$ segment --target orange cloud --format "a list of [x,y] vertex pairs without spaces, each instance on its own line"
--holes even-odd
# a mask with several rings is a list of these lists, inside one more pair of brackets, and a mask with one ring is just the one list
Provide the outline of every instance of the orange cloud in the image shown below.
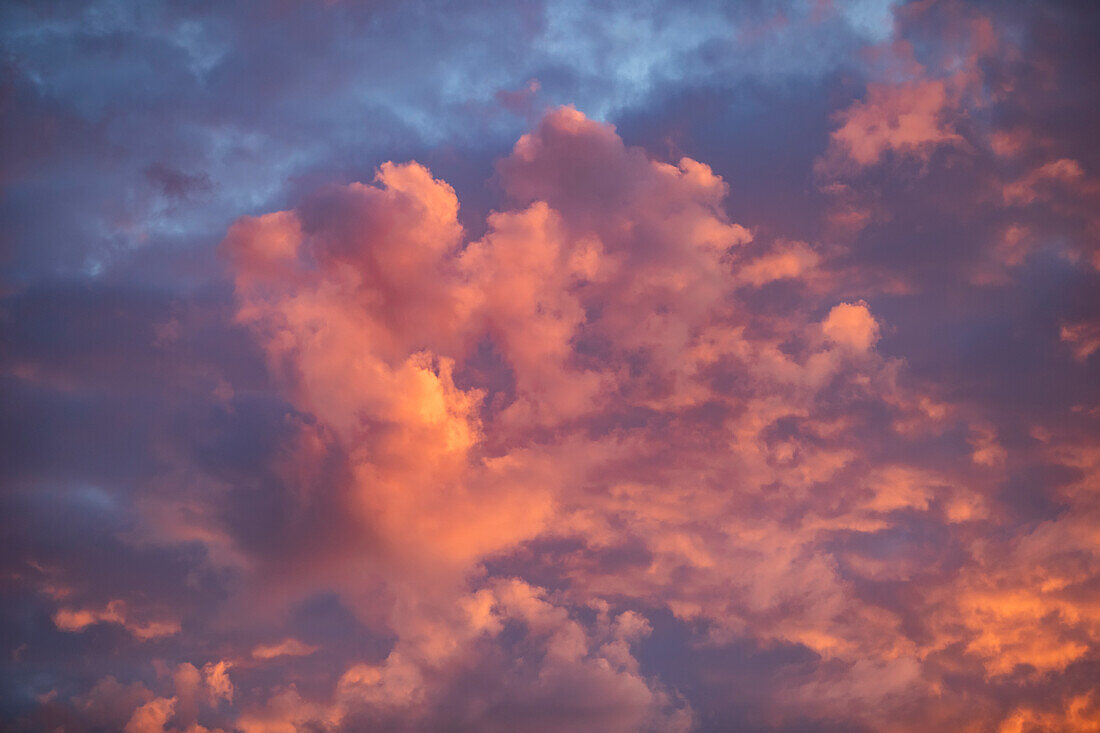
[[929,80],[896,85],[868,84],[866,99],[855,104],[839,116],[842,125],[832,133],[832,141],[843,150],[854,163],[860,166],[868,166],[879,162],[886,152],[895,151],[905,154],[924,156],[937,145],[957,142],[962,139],[943,118],[950,105],[947,87],[943,81]]
[[306,644],[294,638],[288,638],[275,644],[267,645],[260,645],[254,648],[252,652],[252,656],[258,659],[270,659],[282,656],[307,656],[317,651],[318,647]]
[[820,261],[820,256],[804,242],[781,242],[774,250],[763,255],[742,266],[738,275],[750,284],[757,287],[774,281],[803,278],[813,271]]
[[[310,697],[287,685],[245,709],[236,723],[244,731],[282,731],[304,726],[382,727],[400,719],[429,729],[444,707],[473,728],[490,729],[501,695],[522,710],[561,708],[560,727],[684,729],[694,716],[674,691],[644,675],[637,654],[657,610],[699,631],[699,645],[721,646],[745,638],[804,649],[820,662],[784,694],[795,711],[846,717],[887,730],[894,712],[941,694],[950,665],[970,665],[990,680],[1024,667],[1051,674],[1091,655],[1100,635],[1081,583],[1094,571],[1063,560],[1043,527],[1016,543],[992,547],[973,528],[1000,520],[988,497],[1011,458],[988,420],[966,404],[949,403],[908,382],[903,363],[878,351],[884,325],[869,304],[820,272],[830,264],[821,248],[781,241],[748,257],[754,233],[730,220],[724,208],[727,185],[705,165],[687,158],[667,165],[625,145],[613,129],[567,107],[552,111],[497,167],[511,206],[489,215],[483,236],[472,240],[458,223],[456,192],[418,163],[382,165],[373,183],[326,189],[293,210],[237,222],[222,245],[235,275],[238,319],[259,341],[284,395],[306,418],[285,455],[285,475],[308,491],[329,491],[349,529],[347,543],[300,559],[308,568],[288,595],[334,587],[360,620],[396,639],[384,659],[347,665],[328,697]],[[839,138],[861,163],[955,139],[938,121],[945,91],[934,86],[875,93],[851,112]],[[539,542],[574,548],[552,556],[560,593],[489,571],[494,563],[540,562]],[[780,279],[811,283],[805,308],[761,316],[746,304],[763,286]],[[915,540],[913,526],[948,528],[955,545],[921,545],[912,557],[867,550]],[[315,648],[291,638],[252,650],[257,660],[311,654]],[[904,584],[912,613],[862,595],[879,584]],[[919,457],[930,440],[955,440],[970,446],[931,467]],[[456,679],[494,679],[467,708],[454,709]],[[339,490],[308,478],[333,455],[346,460]],[[941,727],[966,718],[953,701],[920,720]],[[1083,557],[1096,557],[1083,543],[1085,519],[1059,521]],[[519,644],[521,670],[503,671],[494,647]]]
[[135,637],[141,640],[146,640],[178,633],[181,625],[176,621],[168,620],[159,620],[136,622],[128,614],[126,604],[120,600],[113,600],[101,609],[89,608],[61,608],[53,614],[54,624],[63,631],[78,632],[94,624],[101,623],[110,623],[122,626]]
[[870,349],[878,339],[880,327],[863,301],[856,303],[842,303],[833,307],[822,325],[822,329],[827,339],[842,347],[861,352]]
[[1005,203],[1009,205],[1027,205],[1039,200],[1049,199],[1053,195],[1052,188],[1058,185],[1071,186],[1084,179],[1084,172],[1079,163],[1070,159],[1058,159],[1044,164],[1036,168],[1023,177],[1005,185],[1002,193]]
[[157,698],[136,709],[124,728],[124,733],[165,733],[165,726],[175,710],[176,698]]
[[1080,361],[1085,361],[1094,353],[1100,349],[1100,324],[1087,321],[1063,324],[1060,329],[1059,334],[1062,341],[1070,345],[1075,358]]

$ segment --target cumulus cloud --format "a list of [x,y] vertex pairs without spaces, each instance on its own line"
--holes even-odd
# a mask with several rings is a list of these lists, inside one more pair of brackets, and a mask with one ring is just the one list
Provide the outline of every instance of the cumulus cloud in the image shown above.
[[948,105],[948,97],[945,85],[942,81],[924,81],[893,86],[869,85],[866,100],[857,103],[843,113],[838,120],[842,123],[832,134],[832,141],[846,153],[856,165],[865,166],[877,163],[887,151],[898,151],[904,154],[925,155],[937,145],[957,141],[961,139],[942,118]]
[[822,329],[827,339],[843,347],[856,351],[868,351],[879,338],[879,325],[872,315],[866,302],[853,303],[842,303],[832,308],[822,325]]
[[759,287],[768,283],[785,280],[807,280],[820,260],[820,256],[804,242],[789,241],[779,243],[770,251],[743,265],[738,272],[739,277],[751,285]]
[[165,725],[173,713],[176,702],[175,698],[156,698],[135,710],[123,729],[125,733],[165,733]]
[[[582,609],[633,602],[704,629],[705,643],[719,646],[747,636],[810,649],[821,661],[816,674],[787,693],[808,711],[858,717],[870,724],[936,689],[943,677],[928,655],[961,652],[996,676],[1025,663],[1044,670],[1065,668],[1094,643],[1044,641],[1032,650],[1010,641],[1023,620],[1003,612],[971,580],[944,575],[918,592],[930,614],[920,622],[860,598],[859,583],[914,579],[919,567],[883,564],[857,551],[835,554],[833,542],[891,536],[910,519],[963,525],[989,516],[975,484],[992,482],[1005,454],[986,424],[963,413],[950,420],[902,378],[901,364],[876,352],[884,327],[865,300],[824,300],[824,318],[797,311],[762,319],[743,307],[741,285],[819,278],[820,257],[806,243],[783,243],[757,257],[742,256],[753,235],[725,214],[726,184],[705,165],[688,158],[666,165],[623,143],[613,128],[568,107],[550,112],[497,167],[512,208],[491,213],[484,236],[466,239],[454,190],[417,163],[382,165],[372,185],[355,184],[322,192],[296,209],[238,221],[222,245],[237,281],[238,320],[255,333],[289,398],[328,427],[350,463],[347,511],[376,542],[372,575],[389,590],[384,623],[398,640],[382,661],[349,666],[327,700],[286,688],[239,721],[246,729],[308,720],[337,727],[415,718],[427,727],[442,710],[484,730],[560,711],[554,728],[623,722],[623,730],[688,724],[692,714],[662,682],[643,675],[633,649],[651,628],[642,611],[621,611],[603,631],[577,622]],[[908,440],[963,427],[973,435],[973,457],[934,471],[896,459],[876,464],[865,441],[873,425],[862,404],[886,410],[901,429],[884,439],[900,457]],[[552,602],[547,591],[520,580],[484,579],[486,563],[515,562],[548,540],[574,547],[554,563],[567,588]],[[503,673],[495,646],[513,621],[522,629],[512,642],[540,649],[530,672],[514,672],[504,690],[479,687],[461,707],[454,707],[456,669],[477,681]],[[375,604],[342,575],[347,602],[367,618]],[[290,643],[257,649],[253,656],[275,658],[313,648]],[[635,556],[611,567],[600,558],[629,546]],[[574,681],[599,692],[590,705]]]

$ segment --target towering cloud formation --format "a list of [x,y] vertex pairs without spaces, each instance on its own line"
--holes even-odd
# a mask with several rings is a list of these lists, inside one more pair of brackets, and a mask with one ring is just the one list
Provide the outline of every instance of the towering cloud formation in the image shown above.
[[[330,453],[347,462],[344,481],[303,489],[302,505],[334,500],[349,523],[346,545],[320,553],[308,536],[293,551],[311,571],[294,593],[334,589],[366,624],[377,624],[396,639],[384,660],[348,668],[328,698],[307,702],[291,689],[241,718],[245,730],[269,730],[279,720],[353,726],[382,721],[430,727],[448,718],[482,730],[500,727],[667,729],[690,726],[693,709],[667,684],[642,672],[636,653],[654,618],[674,618],[716,650],[749,638],[763,647],[806,651],[806,672],[771,689],[776,722],[792,712],[916,730],[962,724],[974,711],[949,689],[952,670],[975,666],[990,683],[1017,671],[1056,672],[1093,653],[1100,634],[1095,611],[1077,595],[1096,573],[1086,528],[1096,519],[1088,492],[1074,496],[1079,511],[1018,538],[996,541],[985,532],[1001,519],[988,493],[1004,469],[996,434],[968,408],[940,403],[906,379],[903,365],[875,352],[884,326],[866,302],[845,300],[827,265],[807,245],[782,242],[747,253],[753,235],[724,214],[725,185],[705,164],[686,158],[671,166],[625,146],[612,128],[567,107],[552,111],[498,166],[512,208],[491,214],[483,237],[469,242],[459,224],[455,191],[417,163],[382,165],[374,182],[324,190],[294,210],[239,220],[222,245],[237,278],[238,320],[255,333],[289,399],[317,422],[300,425],[290,459],[296,475],[308,475]],[[814,282],[814,293],[787,308],[753,309],[759,288],[777,280]],[[948,435],[969,434],[974,454],[952,450]],[[1057,558],[1081,552],[1077,571]]]

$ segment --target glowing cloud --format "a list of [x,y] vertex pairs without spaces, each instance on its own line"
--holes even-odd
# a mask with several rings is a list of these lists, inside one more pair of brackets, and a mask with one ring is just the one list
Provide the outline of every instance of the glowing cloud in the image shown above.
[[1094,133],[1098,16],[1078,8],[962,1],[679,4],[464,3],[444,14],[415,3],[137,4],[94,0],[52,8],[9,2],[0,12],[6,63],[0,90],[4,257],[0,257],[0,640],[0,729],[78,733],[348,733],[367,730],[650,733],[726,730],[1098,731],[1100,659],[1100,216]]

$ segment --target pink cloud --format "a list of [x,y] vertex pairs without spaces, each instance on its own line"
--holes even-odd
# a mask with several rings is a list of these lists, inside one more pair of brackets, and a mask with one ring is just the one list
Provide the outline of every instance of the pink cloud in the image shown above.
[[1035,169],[1022,178],[1006,185],[1003,192],[1005,203],[1011,205],[1027,205],[1041,199],[1049,199],[1052,194],[1050,187],[1057,185],[1071,185],[1083,178],[1084,173],[1079,163],[1069,159],[1059,159],[1044,164]]
[[943,118],[952,105],[945,82],[936,79],[896,85],[868,84],[867,97],[839,115],[841,126],[832,133],[832,140],[857,166],[868,166],[879,162],[886,153],[892,151],[925,158],[930,151],[939,145],[958,142],[962,139]]
[[878,339],[880,329],[879,325],[872,315],[866,303],[861,301],[857,303],[842,303],[832,308],[822,325],[822,329],[827,339],[843,347],[858,351],[868,351]]
[[1069,344],[1076,359],[1083,361],[1087,360],[1092,354],[1100,350],[1100,324],[1086,321],[1068,323],[1061,326],[1059,333],[1061,340]]
[[135,710],[124,728],[124,733],[166,733],[165,726],[175,710],[176,698],[156,698]]
[[[317,581],[336,585],[360,616],[386,628],[398,641],[383,661],[347,667],[330,697],[309,699],[287,687],[237,721],[244,730],[281,730],[310,721],[336,726],[401,719],[429,724],[462,668],[476,675],[498,675],[490,650],[508,624],[519,624],[537,686],[527,687],[522,675],[504,692],[515,705],[574,705],[569,724],[686,726],[692,715],[671,690],[641,674],[634,648],[650,627],[643,611],[607,615],[596,628],[578,623],[578,611],[628,599],[706,628],[707,644],[721,644],[745,635],[809,648],[834,670],[789,691],[802,709],[883,723],[894,707],[930,696],[943,682],[929,655],[960,653],[995,676],[1020,664],[1061,670],[1090,648],[1053,625],[1042,641],[1027,645],[1017,631],[1052,612],[1069,614],[1075,603],[1030,597],[1014,612],[1006,603],[1023,591],[1007,585],[981,586],[965,573],[919,590],[926,634],[909,634],[896,614],[858,599],[850,577],[912,581],[922,569],[849,552],[842,568],[823,544],[838,532],[872,535],[893,529],[907,511],[960,527],[991,517],[980,487],[996,480],[1006,455],[986,423],[966,409],[941,404],[905,384],[902,365],[875,350],[884,327],[866,301],[830,293],[837,283],[816,273],[828,263],[810,245],[786,241],[752,258],[742,255],[753,234],[724,213],[725,183],[703,164],[686,158],[670,166],[624,145],[612,128],[566,107],[552,112],[498,165],[502,184],[515,206],[490,214],[484,236],[468,242],[458,221],[455,191],[418,164],[383,164],[374,183],[326,190],[295,210],[240,221],[223,244],[236,276],[239,321],[256,334],[287,396],[322,424],[350,459],[346,514],[373,542],[347,551],[373,556],[370,573],[353,576],[318,557]],[[946,98],[941,86],[875,92],[850,114],[851,130],[868,127],[856,160],[954,139],[932,121]],[[898,445],[962,425],[972,436],[972,461],[935,471],[903,461],[875,463],[864,456],[864,416],[829,408],[837,393],[890,412]],[[587,549],[559,559],[570,590],[557,596],[524,581],[484,577],[487,560],[521,556],[535,538],[571,538]],[[764,321],[739,306],[739,287],[816,279],[826,316],[796,311]],[[611,571],[591,556],[635,542],[645,547],[644,561]],[[496,371],[468,371],[480,346],[488,341],[502,360]],[[490,730],[493,692],[483,689],[481,702],[462,713]],[[633,409],[644,409],[660,423],[596,428]],[[296,654],[314,647],[289,641],[254,652],[265,659]],[[1012,551],[1002,569],[1007,579],[1030,561]],[[736,372],[741,386],[732,395],[716,375]],[[793,421],[800,431],[781,440],[774,431]],[[698,423],[704,405],[717,419]]]
[[71,632],[79,632],[94,624],[103,623],[118,624],[141,641],[176,634],[180,629],[180,622],[172,620],[155,620],[135,621],[132,615],[128,613],[126,604],[120,600],[113,600],[101,608],[60,608],[53,615],[54,624],[61,630]]
[[306,644],[294,638],[288,638],[274,644],[260,645],[252,649],[252,656],[258,659],[270,659],[282,656],[307,656],[317,651],[318,647]]
[[820,256],[804,242],[779,242],[773,250],[740,267],[739,276],[749,284],[758,287],[768,283],[783,280],[807,279],[813,272],[820,260]]
[[[1100,262],[1100,191],[1088,134],[1091,37],[1075,12],[917,0],[867,15],[847,8],[724,9],[712,16],[674,5],[635,19],[627,6],[599,15],[598,44],[587,43],[581,15],[483,9],[442,22],[418,11],[281,3],[267,11],[107,17],[111,84],[66,77],[64,44],[88,45],[79,19],[52,12],[49,34],[16,32],[23,51],[3,87],[7,111],[46,106],[67,132],[36,174],[12,180],[11,283],[0,295],[4,491],[11,546],[0,573],[7,590],[4,712],[14,729],[154,733],[344,733],[363,730],[652,731],[800,729],[1018,731],[1095,729],[1100,700],[1093,689],[1100,657],[1100,449],[1095,371],[1100,345],[1095,289]],[[470,44],[430,46],[442,34],[509,32],[499,52],[531,60],[470,76],[440,60]],[[147,71],[181,83],[141,104],[152,125],[127,115],[123,99]],[[367,36],[405,33],[415,30],[408,67],[372,76],[395,58]],[[544,101],[574,96],[620,127]],[[209,232],[246,207],[212,255]],[[149,58],[164,33],[187,43]],[[53,217],[49,201],[66,192],[80,195]],[[202,98],[180,118],[175,92]],[[335,65],[315,48],[331,48],[357,63]],[[34,30],[36,11],[22,8],[13,22]]]

